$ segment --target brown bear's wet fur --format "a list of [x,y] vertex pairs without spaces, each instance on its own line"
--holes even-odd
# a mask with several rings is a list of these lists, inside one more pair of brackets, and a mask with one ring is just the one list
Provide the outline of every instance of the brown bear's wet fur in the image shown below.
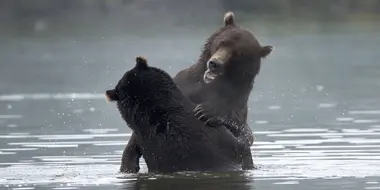
[[[210,99],[211,99],[209,94],[201,92],[212,87],[221,86],[217,89],[224,92],[234,88],[245,93],[239,94],[236,92],[225,94],[217,94],[220,92],[212,93],[219,97],[226,95],[231,95],[232,101],[236,102],[235,98],[239,97],[243,97],[242,103],[245,104],[250,94],[256,75],[259,73],[261,64],[261,59],[269,55],[274,47],[270,46],[266,46],[262,47],[254,36],[252,32],[242,27],[235,24],[233,12],[226,12],[224,19],[225,26],[212,34],[206,41],[201,54],[196,63],[188,68],[181,71],[173,78],[185,95],[189,97],[194,103],[202,103]],[[207,69],[207,64],[216,51],[222,47],[226,47],[229,48],[232,55],[224,64],[225,71],[228,71],[218,81],[217,79],[218,84],[205,84],[203,77]],[[213,90],[208,90],[209,92]]]
[[[213,123],[224,124],[231,130],[238,139],[245,142],[246,146],[246,150],[244,154],[243,168],[248,169],[254,168],[250,148],[254,140],[253,134],[247,123],[247,118],[248,108],[247,103],[256,77],[260,70],[261,64],[261,59],[269,55],[273,51],[273,46],[261,46],[251,31],[240,26],[236,25],[233,12],[227,12],[224,17],[224,26],[212,34],[206,41],[203,47],[201,54],[196,63],[188,68],[181,71],[174,77],[174,81],[185,96],[198,105],[195,111],[195,115],[201,120],[212,125]],[[124,153],[120,171],[125,172],[137,172],[139,169],[138,163],[139,153],[138,145],[130,141]],[[218,75],[213,79],[208,78],[206,73],[210,74],[213,69]]]
[[[202,120],[207,121],[217,117],[221,117],[229,123],[233,123],[237,124],[235,129],[231,129],[237,137],[246,142],[247,148],[243,167],[248,169],[253,167],[253,163],[251,153],[249,148],[254,141],[254,137],[250,128],[247,124],[247,116],[248,108],[247,103],[256,77],[260,70],[261,64],[261,59],[269,55],[273,51],[273,46],[261,46],[251,31],[235,24],[234,15],[231,11],[225,14],[223,27],[214,33],[207,39],[197,63],[188,68],[181,71],[174,77],[174,80],[180,88],[183,93],[193,102],[199,104],[195,114]],[[217,76],[210,83],[205,82],[205,74],[210,70],[211,62],[220,67],[223,73]],[[221,59],[217,54],[225,54],[227,48],[229,56],[225,56],[225,60]]]

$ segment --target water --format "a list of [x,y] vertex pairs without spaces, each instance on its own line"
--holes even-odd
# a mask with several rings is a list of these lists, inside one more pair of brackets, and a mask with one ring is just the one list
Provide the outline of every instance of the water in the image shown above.
[[123,72],[131,67],[135,56],[144,54],[151,64],[165,69],[172,75],[193,62],[198,55],[201,44],[212,29],[186,30],[169,34],[156,34],[151,37],[142,37],[136,34],[112,35],[105,32],[101,36],[40,38],[28,37],[3,39],[0,48],[0,189],[240,189],[314,189],[380,189],[380,96],[380,71],[378,46],[380,39],[376,30],[359,30],[357,26],[343,24],[319,25],[319,29],[294,31],[285,30],[286,24],[257,23],[253,27],[262,43],[275,45],[275,51],[264,62],[250,99],[249,123],[255,132],[256,140],[252,148],[254,160],[260,169],[254,171],[226,173],[181,173],[173,175],[149,175],[143,161],[141,174],[122,175],[118,173],[121,154],[131,133],[119,116],[115,105],[106,102],[103,96],[105,90],[112,87]]

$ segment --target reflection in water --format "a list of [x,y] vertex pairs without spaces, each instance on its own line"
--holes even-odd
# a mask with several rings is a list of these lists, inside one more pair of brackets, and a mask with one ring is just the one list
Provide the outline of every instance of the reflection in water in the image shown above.
[[252,185],[247,185],[253,182],[252,179],[249,179],[241,173],[209,174],[208,173],[198,174],[192,174],[187,174],[167,176],[142,176],[140,175],[134,183],[126,183],[123,185],[123,189],[142,189],[146,190],[169,189],[180,189],[191,190],[195,189],[202,190],[228,190],[232,189],[239,190],[247,190],[252,188]]
[[252,189],[259,181],[274,181],[273,184],[280,185],[301,185],[302,180],[325,179],[339,179],[343,180],[347,177],[364,178],[370,176],[380,176],[380,163],[376,160],[380,160],[380,129],[377,125],[364,129],[320,128],[290,128],[279,130],[256,131],[257,140],[252,148],[256,163],[259,169],[254,171],[218,174],[198,173],[184,173],[176,175],[168,176],[146,174],[147,170],[145,163],[141,160],[142,170],[140,175],[123,175],[117,173],[122,151],[131,133],[119,133],[117,128],[82,129],[80,134],[58,134],[34,135],[26,133],[12,133],[1,135],[0,141],[6,142],[0,147],[1,163],[0,175],[5,179],[2,183],[11,186],[18,186],[21,182],[24,188],[34,184],[43,185],[50,185],[62,187],[76,187],[97,185],[101,186],[108,185],[121,185],[127,189],[176,189],[180,188],[191,189]]
[[4,95],[0,95],[0,101],[13,101],[32,100],[46,100],[50,99],[61,100],[69,99],[70,100],[77,99],[75,100],[86,99],[105,99],[104,94],[80,93],[61,93],[57,94],[16,94]]
[[[26,98],[22,101],[9,98],[14,96],[7,95],[8,99],[3,101],[7,111],[2,118],[5,122],[0,125],[5,130],[0,136],[0,174],[2,187],[32,188],[36,186],[57,189],[70,189],[83,188],[89,186],[100,189],[113,186],[118,186],[122,189],[250,189],[254,188],[263,189],[277,189],[272,185],[285,185],[292,189],[296,187],[306,187],[315,180],[322,179],[326,180],[333,179],[339,183],[328,184],[329,187],[351,181],[352,177],[362,179],[363,186],[370,190],[379,187],[378,181],[371,178],[380,176],[380,143],[379,139],[380,131],[378,116],[378,112],[376,105],[368,105],[368,110],[348,109],[343,117],[339,114],[318,122],[326,122],[322,127],[315,127],[301,122],[299,127],[295,127],[291,121],[283,124],[276,124],[276,118],[266,118],[267,114],[272,115],[281,114],[280,110],[287,110],[292,108],[286,105],[276,106],[270,105],[265,108],[266,112],[256,113],[255,129],[256,141],[252,149],[258,169],[254,171],[218,174],[198,173],[185,173],[168,176],[147,174],[147,168],[142,158],[141,163],[141,173],[137,175],[125,175],[117,173],[123,148],[131,134],[119,117],[104,118],[101,122],[110,124],[96,125],[82,124],[87,122],[80,119],[76,120],[68,114],[74,114],[79,118],[101,118],[106,112],[99,111],[101,107],[113,107],[97,96],[86,96],[86,98],[76,95],[77,99],[71,100],[72,96],[67,96],[69,101],[78,104],[89,101],[88,109],[62,105],[62,98],[51,101],[51,96],[41,99]],[[312,111],[317,115],[323,113],[331,114],[337,106],[319,106],[318,110]],[[40,123],[36,115],[48,115],[50,119],[44,121],[44,125],[40,127],[34,123]],[[23,110],[32,105],[35,112],[27,113]],[[71,123],[66,121],[64,116],[69,116]],[[354,188],[351,183],[346,189]],[[115,121],[121,121],[116,125],[112,125]],[[8,127],[11,123],[18,127]],[[360,129],[358,125],[366,125]],[[336,105],[339,103],[332,103],[328,105]]]

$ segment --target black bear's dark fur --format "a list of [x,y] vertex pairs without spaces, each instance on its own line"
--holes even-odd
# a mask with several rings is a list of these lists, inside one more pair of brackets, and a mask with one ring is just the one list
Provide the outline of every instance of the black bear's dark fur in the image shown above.
[[149,172],[159,172],[161,173],[183,171],[219,171],[236,170],[241,169],[241,155],[244,145],[237,140],[230,131],[223,126],[211,127],[206,125],[195,117],[193,113],[194,105],[182,93],[178,88],[171,77],[165,72],[159,69],[149,66],[144,58],[138,57],[136,60],[136,66],[122,77],[114,89],[106,92],[107,98],[111,101],[116,101],[117,105],[122,117],[133,131],[135,135],[133,140],[136,141],[147,164]]
[[[250,169],[254,168],[250,147],[254,140],[253,133],[247,123],[247,118],[248,108],[247,104],[253,85],[255,77],[260,72],[261,60],[272,52],[273,46],[261,46],[252,33],[248,30],[235,24],[233,12],[227,12],[224,17],[224,26],[213,34],[207,39],[197,63],[181,71],[174,77],[174,81],[185,96],[191,100],[194,104],[198,104],[194,111],[195,116],[208,125],[224,125],[232,131],[239,141],[244,141],[246,146],[243,156],[243,169]],[[130,172],[134,173],[139,171],[139,159],[141,155],[137,144],[134,139],[134,133],[132,136],[123,154],[122,163],[120,169],[121,172]]]

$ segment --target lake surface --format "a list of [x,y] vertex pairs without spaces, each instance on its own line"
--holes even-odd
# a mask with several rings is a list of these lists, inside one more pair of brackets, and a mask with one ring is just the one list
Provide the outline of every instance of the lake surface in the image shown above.
[[106,102],[103,94],[106,89],[112,88],[123,73],[134,65],[134,58],[139,55],[147,57],[150,64],[164,69],[173,75],[195,61],[204,40],[215,28],[189,29],[167,33],[163,32],[150,35],[141,35],[130,32],[120,36],[105,32],[100,35],[91,35],[40,37],[16,37],[0,39],[0,189],[228,189],[285,190],[306,189],[311,190],[334,189],[380,189],[380,71],[379,32],[378,28],[366,30],[352,24],[315,24],[306,29],[298,22],[300,30],[290,30],[289,25],[276,23],[258,23],[246,26],[252,28],[262,44],[272,44],[275,48],[273,54],[263,61],[262,71],[258,77],[250,99],[249,123],[255,133],[256,141],[252,147],[255,163],[260,168],[254,171],[227,173],[181,173],[173,175],[151,175],[146,173],[147,169],[142,159],[142,170],[140,174],[123,175],[118,173],[122,151],[132,133],[121,119],[114,104]]

